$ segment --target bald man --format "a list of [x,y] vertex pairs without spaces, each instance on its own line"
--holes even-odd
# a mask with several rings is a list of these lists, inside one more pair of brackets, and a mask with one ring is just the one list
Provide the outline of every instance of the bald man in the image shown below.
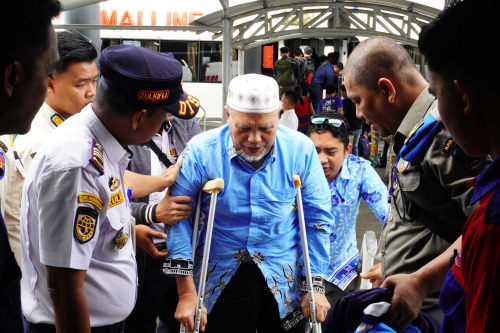
[[[414,272],[446,249],[460,235],[462,226],[473,209],[469,206],[472,190],[467,183],[481,172],[489,162],[485,159],[473,159],[468,157],[455,142],[448,131],[444,127],[437,108],[437,100],[428,92],[428,83],[419,72],[405,49],[391,39],[378,37],[366,40],[358,45],[349,56],[345,70],[345,84],[349,98],[355,103],[358,118],[363,117],[374,124],[375,130],[384,135],[393,135],[391,146],[398,158],[392,170],[389,188],[389,199],[391,203],[391,215],[383,230],[382,241],[382,262],[372,268],[368,274],[361,276],[373,280],[382,279],[394,274]],[[427,298],[422,309],[440,321],[441,313],[437,306],[437,293]]]

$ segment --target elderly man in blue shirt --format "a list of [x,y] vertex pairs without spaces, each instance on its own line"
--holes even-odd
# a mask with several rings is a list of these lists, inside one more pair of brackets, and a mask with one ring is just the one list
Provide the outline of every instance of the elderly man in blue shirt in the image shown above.
[[[201,328],[208,332],[304,332],[306,324],[304,317],[309,317],[309,307],[306,289],[300,237],[295,201],[297,192],[293,184],[293,175],[298,174],[304,183],[302,191],[312,274],[314,281],[315,299],[318,322],[323,322],[330,306],[324,295],[324,285],[329,263],[329,237],[334,221],[330,208],[330,192],[313,144],[306,136],[278,125],[280,104],[278,84],[271,78],[254,73],[235,77],[229,85],[226,109],[228,125],[200,134],[191,140],[183,154],[183,165],[172,191],[172,196],[185,195],[195,198],[205,181],[216,178],[224,178],[225,187],[218,197],[215,215],[204,304],[210,315],[202,317]],[[193,255],[191,247],[192,227],[188,219],[171,226],[167,240],[169,255],[165,264],[165,273],[175,274],[178,288],[179,302],[175,316],[189,330],[193,329],[197,294],[194,280],[199,278],[206,226],[202,227],[195,254],[193,279]],[[201,205],[202,212],[207,216],[210,195],[203,194]]]

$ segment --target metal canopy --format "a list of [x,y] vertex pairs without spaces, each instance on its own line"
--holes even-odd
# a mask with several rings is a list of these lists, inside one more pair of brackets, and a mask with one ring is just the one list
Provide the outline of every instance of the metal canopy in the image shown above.
[[[233,47],[243,50],[260,45],[292,38],[326,38],[333,39],[355,37],[387,36],[406,45],[416,46],[419,33],[423,25],[431,21],[441,12],[437,9],[403,0],[367,0],[361,1],[339,0],[335,1],[329,0],[260,0],[235,6],[229,8],[230,18],[233,23],[233,33],[231,37]],[[221,26],[224,19],[227,15],[227,10],[222,10],[204,16],[192,22],[191,25],[208,27]],[[223,31],[213,34],[214,39],[223,36]]]

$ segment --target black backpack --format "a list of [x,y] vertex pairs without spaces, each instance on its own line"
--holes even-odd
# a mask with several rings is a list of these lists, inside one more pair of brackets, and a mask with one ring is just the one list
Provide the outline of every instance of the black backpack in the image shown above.
[[304,83],[308,85],[311,85],[312,79],[314,75],[315,70],[314,61],[312,58],[308,57],[304,57],[301,63],[300,72],[301,83]]
[[276,76],[277,83],[281,86],[289,86],[294,85],[295,80],[294,76],[290,59],[282,59],[277,61],[276,68]]

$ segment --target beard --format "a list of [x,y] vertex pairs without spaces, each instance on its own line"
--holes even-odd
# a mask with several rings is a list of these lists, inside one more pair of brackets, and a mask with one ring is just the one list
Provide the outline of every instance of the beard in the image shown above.
[[241,149],[236,149],[237,154],[244,160],[249,163],[256,163],[260,162],[266,157],[269,152],[271,148],[267,148],[262,154],[258,155],[248,155],[244,153]]

